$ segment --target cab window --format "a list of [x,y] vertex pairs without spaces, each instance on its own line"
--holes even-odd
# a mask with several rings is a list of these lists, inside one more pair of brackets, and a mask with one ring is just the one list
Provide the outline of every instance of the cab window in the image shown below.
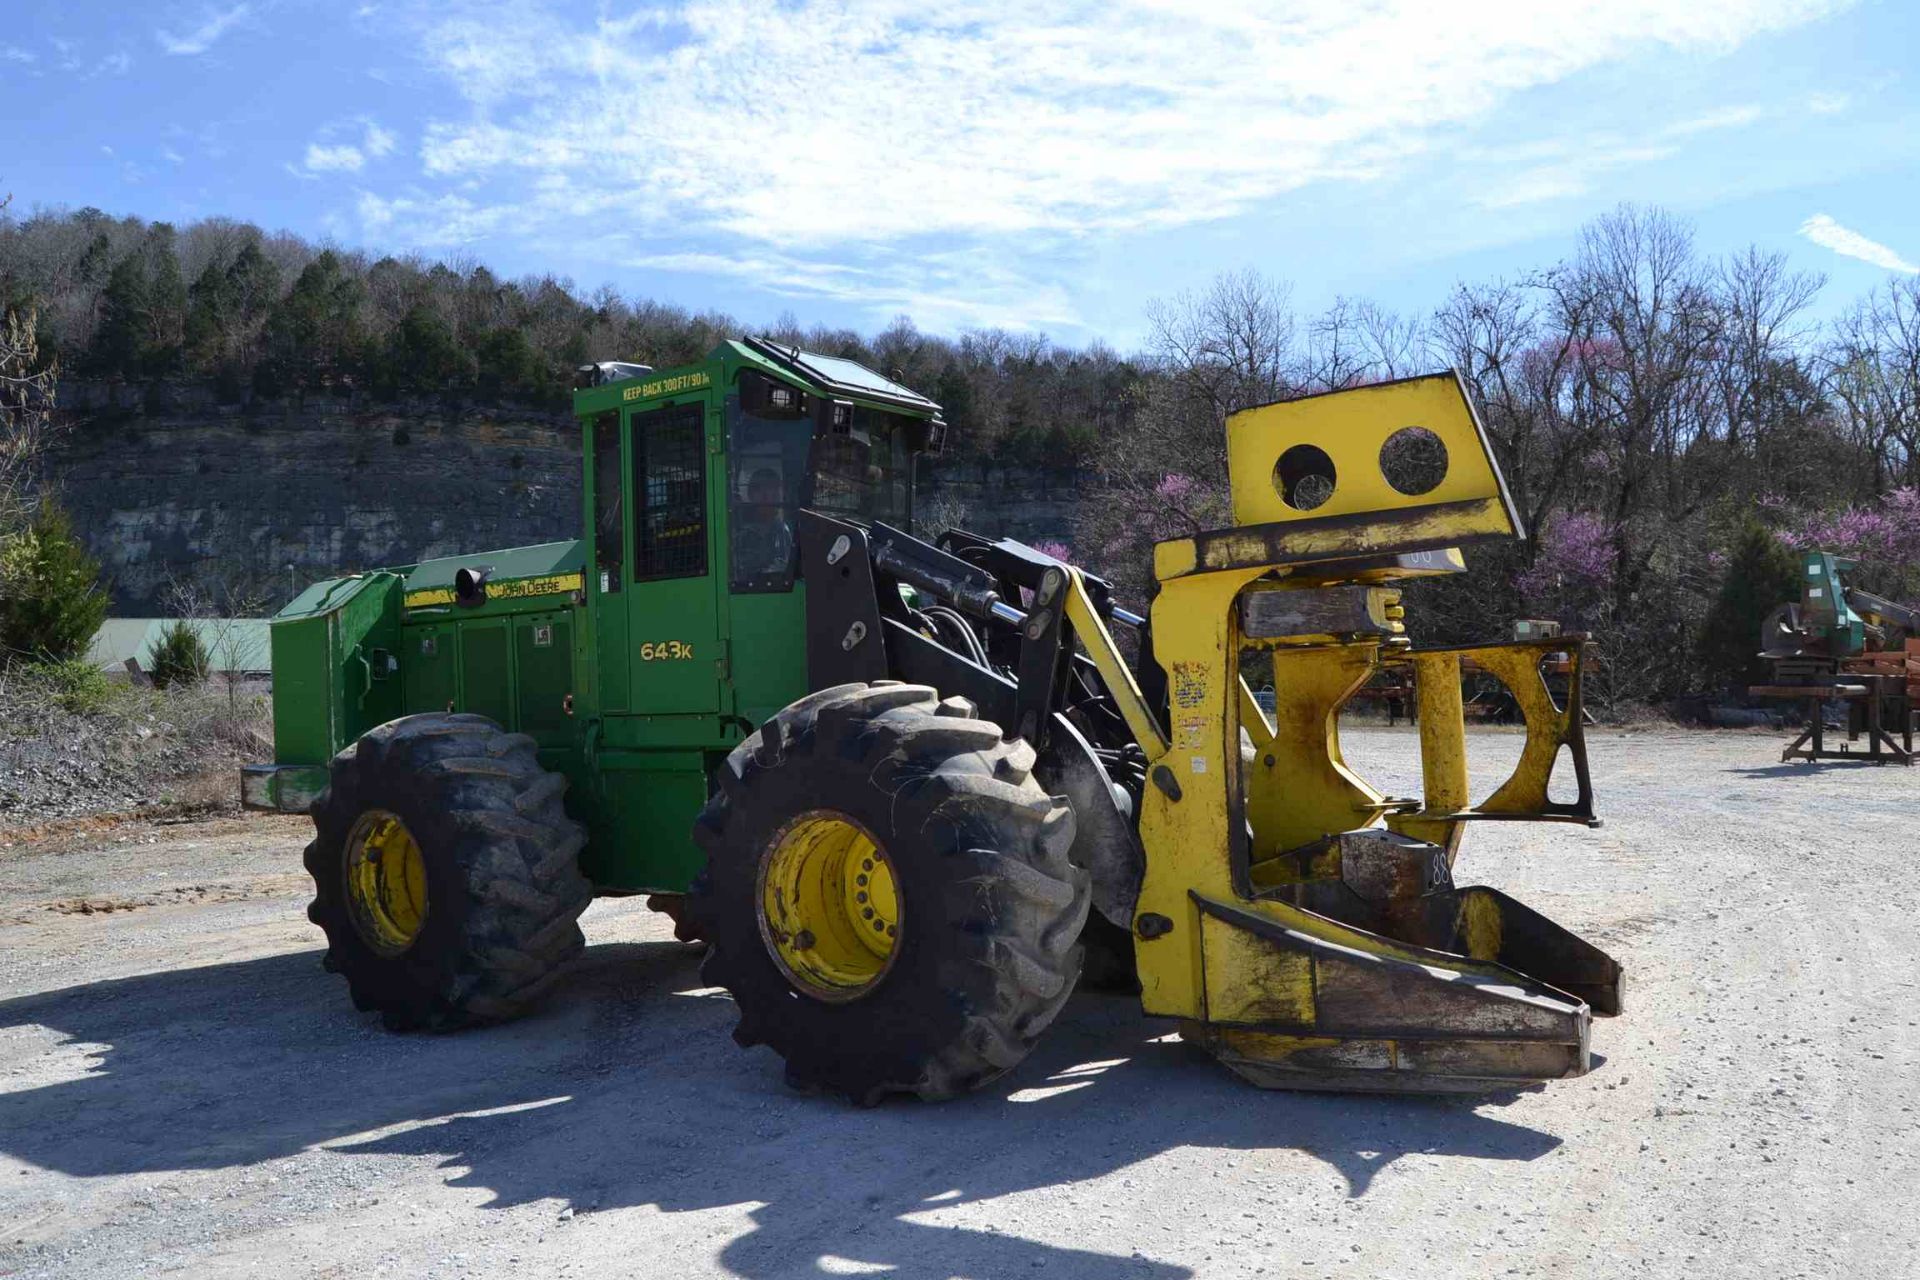
[[702,576],[707,570],[705,478],[704,407],[697,402],[633,414],[631,421],[634,473],[635,532],[634,577],[636,581]]
[[856,406],[849,429],[824,435],[816,441],[814,490],[810,505],[819,511],[865,522],[883,522],[906,530],[911,524],[912,455],[909,448],[911,423],[897,415]]
[[805,483],[813,425],[805,418],[774,419],[746,413],[738,397],[728,398],[729,453],[728,502],[728,536],[731,588],[739,592],[774,592],[790,590],[797,572],[796,516],[805,499]]

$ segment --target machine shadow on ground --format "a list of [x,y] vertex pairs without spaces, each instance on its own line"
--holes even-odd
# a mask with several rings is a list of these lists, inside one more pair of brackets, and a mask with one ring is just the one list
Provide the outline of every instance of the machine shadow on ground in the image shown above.
[[[700,987],[695,953],[674,942],[592,946],[575,980],[546,1012],[513,1025],[451,1036],[391,1036],[352,1008],[311,951],[77,986],[0,1002],[0,1029],[45,1026],[75,1053],[74,1078],[0,1095],[0,1151],[44,1168],[86,1178],[255,1165],[321,1146],[345,1155],[383,1153],[437,1159],[452,1185],[489,1190],[492,1208],[552,1200],[580,1215],[643,1204],[671,1213],[753,1203],[756,1229],[724,1245],[719,1261],[743,1278],[803,1273],[823,1255],[896,1268],[895,1275],[1024,1274],[1029,1266],[1061,1266],[1066,1274],[1191,1276],[1188,1266],[1059,1246],[940,1222],[941,1209],[1101,1177],[1180,1148],[1305,1151],[1339,1173],[1350,1196],[1364,1196],[1377,1173],[1404,1156],[1532,1161],[1559,1146],[1559,1137],[1485,1114],[1488,1103],[1260,1092],[1233,1079],[1123,997],[1077,997],[1023,1067],[980,1095],[938,1106],[899,1102],[867,1110],[787,1091],[776,1058],[732,1045],[732,1002]],[[1275,1201],[1298,1190],[1275,1176]]]
[[1857,760],[1829,759],[1813,761],[1800,761],[1763,766],[1729,769],[1731,773],[1742,778],[1765,779],[1800,777],[1812,779],[1830,773],[1839,773],[1886,766],[1889,762],[1872,760],[1863,756]]

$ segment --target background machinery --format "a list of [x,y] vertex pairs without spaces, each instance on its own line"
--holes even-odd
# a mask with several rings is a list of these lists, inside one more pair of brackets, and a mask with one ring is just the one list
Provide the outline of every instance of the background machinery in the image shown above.
[[[1772,668],[1772,682],[1751,688],[1752,695],[1801,701],[1806,709],[1806,727],[1783,752],[1782,760],[1856,759],[1913,764],[1916,707],[1920,707],[1920,611],[1845,584],[1844,576],[1858,569],[1858,562],[1826,552],[1810,551],[1803,558],[1802,599],[1775,608],[1762,623],[1761,652]],[[1831,749],[1826,742],[1824,711],[1828,700],[1839,700],[1847,709],[1846,740]],[[1849,749],[1864,736],[1865,750]]]
[[[1620,967],[1605,954],[1496,890],[1457,885],[1453,867],[1467,823],[1528,818],[1594,825],[1580,717],[1581,636],[1421,650],[1406,639],[1400,583],[1463,569],[1462,544],[1522,533],[1464,389],[1451,373],[1251,409],[1228,421],[1235,526],[1157,545],[1150,614],[1129,613],[1099,577],[1020,543],[949,531],[933,543],[911,535],[913,458],[940,441],[938,406],[853,362],[747,339],[678,370],[599,365],[576,393],[586,476],[583,539],[351,575],[313,585],[273,623],[277,760],[242,773],[249,805],[313,814],[314,917],[355,1001],[396,1028],[447,1028],[514,1015],[551,986],[583,943],[576,919],[593,894],[646,893],[707,951],[702,974],[737,1001],[739,1042],[772,1046],[794,1083],[870,1102],[894,1092],[941,1099],[980,1085],[1018,1063],[1075,989],[1085,951],[1132,970],[1143,1003],[1256,1084],[1320,1088],[1478,1090],[1579,1075],[1588,1069],[1589,1016],[1619,1011]],[[1340,706],[1382,668],[1412,679],[1420,711],[1423,794],[1388,797],[1346,765],[1337,732]],[[1459,673],[1468,662],[1506,683],[1526,719],[1519,767],[1490,791],[1468,788]],[[1540,676],[1548,654],[1568,664],[1557,703]],[[1557,761],[1574,773],[1574,800],[1547,798]],[[1275,686],[1271,715],[1249,693],[1245,670]]]

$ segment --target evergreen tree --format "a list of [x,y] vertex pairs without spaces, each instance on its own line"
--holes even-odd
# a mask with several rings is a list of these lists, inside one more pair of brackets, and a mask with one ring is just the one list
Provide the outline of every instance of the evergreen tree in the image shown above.
[[478,384],[484,392],[503,395],[526,394],[541,389],[545,381],[544,372],[523,330],[516,327],[491,329],[481,340],[477,350]]
[[155,686],[160,688],[197,685],[205,681],[211,668],[211,654],[191,619],[175,619],[162,629],[150,655],[152,668],[149,674]]
[[464,381],[470,370],[470,359],[456,342],[451,326],[433,307],[418,304],[409,309],[392,336],[388,350],[388,362],[395,385],[408,390],[434,392],[447,390],[453,384]]
[[1724,581],[1704,620],[1698,647],[1702,668],[1712,690],[1763,682],[1767,674],[1766,664],[1759,658],[1761,625],[1768,613],[1781,604],[1799,600],[1801,567],[1797,556],[1757,520],[1747,519],[1732,543]]
[[148,280],[148,307],[141,364],[145,375],[154,376],[177,373],[181,366],[188,297],[175,248],[175,232],[170,224],[154,223],[141,249],[147,260]]
[[275,388],[313,388],[327,385],[358,370],[364,343],[359,313],[363,290],[360,280],[347,272],[337,254],[327,249],[305,267],[286,296],[274,308],[267,324],[265,363],[269,384]]
[[[128,378],[159,376],[180,371],[189,300],[175,251],[173,227],[162,222],[153,225],[139,246],[111,267],[101,298],[101,320],[91,351],[93,367],[109,376]],[[95,247],[90,245],[82,265],[95,258]],[[96,237],[95,246],[104,243],[104,236]]]
[[50,499],[42,499],[31,522],[0,543],[0,646],[8,657],[47,662],[62,662],[82,657],[107,614],[108,598],[99,581],[99,566],[75,537],[68,515]]
[[138,254],[130,254],[112,267],[101,298],[101,321],[92,349],[93,363],[99,372],[114,377],[131,378],[140,377],[150,293],[150,285],[144,263]]
[[74,269],[77,281],[86,284],[98,284],[103,282],[111,271],[111,244],[105,233],[95,232]]
[[249,369],[259,360],[262,332],[280,294],[281,274],[277,265],[262,252],[257,241],[249,241],[238,253],[226,273],[226,296],[231,311],[229,353],[242,367]]
[[190,288],[185,328],[185,352],[188,365],[194,372],[206,376],[218,375],[225,363],[234,322],[230,269],[217,261],[210,261]]

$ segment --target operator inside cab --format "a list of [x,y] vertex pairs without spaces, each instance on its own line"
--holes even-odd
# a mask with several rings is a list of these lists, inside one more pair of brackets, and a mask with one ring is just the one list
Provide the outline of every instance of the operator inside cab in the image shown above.
[[755,577],[765,574],[784,574],[791,563],[795,541],[786,501],[785,487],[778,471],[769,465],[753,470],[748,479],[744,501],[736,503],[731,546],[732,565],[736,576]]

